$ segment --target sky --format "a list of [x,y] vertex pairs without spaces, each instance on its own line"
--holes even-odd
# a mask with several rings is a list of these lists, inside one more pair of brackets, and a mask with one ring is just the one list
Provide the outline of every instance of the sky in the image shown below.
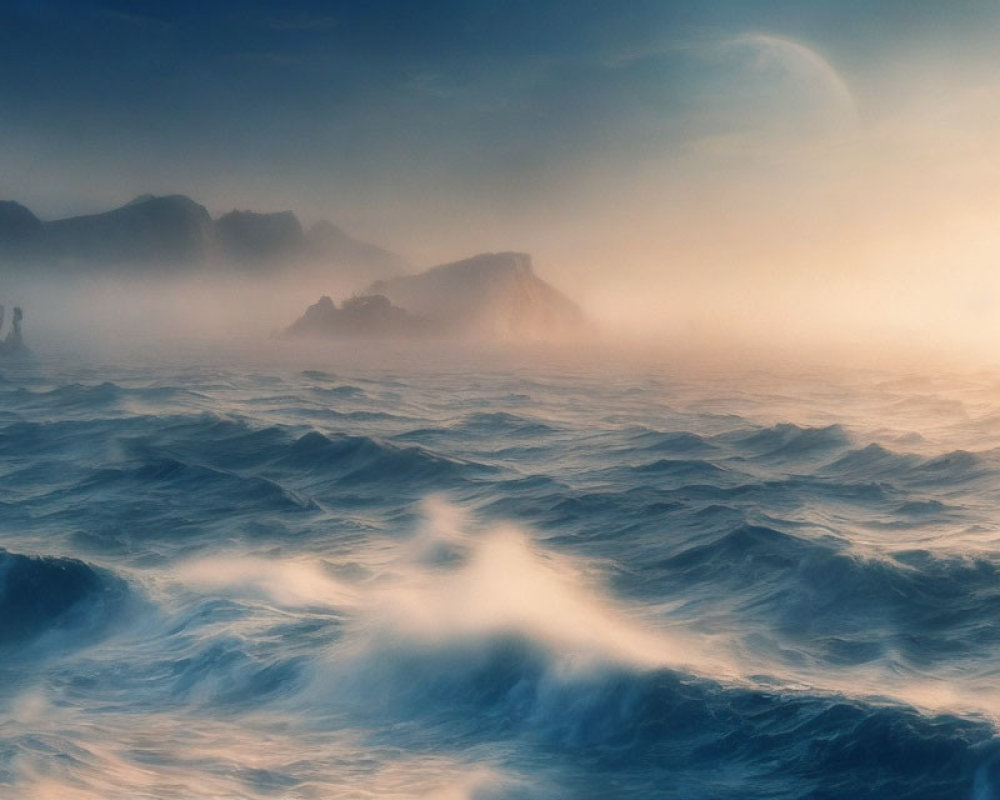
[[1000,181],[1000,4],[991,1],[857,0],[628,0],[446,0],[361,2],[132,0],[0,0],[0,198],[20,200],[43,218],[106,210],[145,192],[189,194],[217,214],[236,208],[295,210],[306,223],[324,218],[425,265],[491,250],[528,250],[543,273],[618,325],[709,334],[737,319],[786,332],[841,325],[861,341],[879,328],[921,332],[931,325],[970,339],[997,333]]

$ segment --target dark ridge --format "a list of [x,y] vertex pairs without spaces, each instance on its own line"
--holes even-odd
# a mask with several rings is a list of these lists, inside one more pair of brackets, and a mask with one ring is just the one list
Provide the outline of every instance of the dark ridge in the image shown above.
[[293,212],[260,213],[234,210],[214,222],[205,208],[184,195],[157,196],[144,193],[117,209],[45,222],[14,201],[0,201],[0,269],[96,273],[108,272],[130,273],[226,266],[256,270],[280,268],[291,265],[321,266],[362,287],[375,277],[397,274],[406,267],[404,260],[388,251],[352,238],[330,223],[320,223],[306,234]]
[[128,266],[131,270],[157,266],[195,266],[204,263],[213,234],[213,224],[207,209],[181,194],[172,196],[139,198],[124,206],[105,213],[74,217],[45,223],[42,232],[43,255],[54,259],[63,266]]
[[218,243],[226,257],[238,263],[269,263],[277,260],[300,257],[305,254],[307,242],[301,225],[294,213],[287,211],[266,214],[235,210],[217,219],[215,226]]
[[40,234],[43,223],[28,209],[15,201],[0,201],[0,255],[18,255],[22,249]]

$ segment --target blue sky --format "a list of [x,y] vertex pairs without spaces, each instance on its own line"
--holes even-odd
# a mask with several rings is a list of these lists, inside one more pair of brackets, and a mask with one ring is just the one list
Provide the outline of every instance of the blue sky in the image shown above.
[[[624,238],[673,263],[688,231],[715,225],[740,246],[734,252],[697,250],[687,261],[701,263],[800,256],[764,252],[777,231],[809,229],[840,206],[809,206],[818,190],[849,207],[842,184],[816,173],[816,164],[836,164],[837,178],[901,162],[869,196],[890,191],[919,161],[936,129],[951,125],[951,134],[993,136],[992,121],[982,121],[983,95],[999,84],[994,43],[1000,39],[1000,4],[903,0],[722,1],[456,0],[337,2],[215,2],[115,0],[1,0],[0,5],[0,196],[22,200],[43,217],[106,209],[143,192],[191,194],[217,213],[236,207],[296,210],[306,221],[326,217],[426,262],[480,249],[532,249],[560,269],[575,251],[614,253]],[[589,233],[613,227],[620,235],[599,242]],[[813,208],[808,219],[795,217],[797,207]],[[828,236],[844,239],[843,225]],[[747,210],[745,225],[731,220]]]
[[[319,184],[326,181],[333,204],[342,190],[376,201],[395,179],[417,195],[437,185],[478,195],[504,193],[503,174],[520,175],[534,192],[530,177],[541,168],[550,181],[623,140],[633,149],[670,148],[703,131],[690,104],[702,67],[684,46],[750,31],[804,41],[855,80],[919,42],[942,53],[998,32],[996,3],[854,2],[680,2],[561,0],[556,2],[431,0],[423,2],[184,2],[5,0],[0,6],[0,94],[7,140],[5,195],[25,190],[44,212],[103,205],[120,182],[123,195],[144,188],[183,190],[209,169],[236,191],[268,187],[290,197],[301,184],[308,203],[323,203]],[[31,172],[47,159],[65,166],[63,184],[31,190]]]

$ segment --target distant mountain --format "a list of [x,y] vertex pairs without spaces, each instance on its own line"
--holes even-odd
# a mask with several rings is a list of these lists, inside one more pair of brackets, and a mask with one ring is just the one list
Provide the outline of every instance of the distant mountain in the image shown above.
[[204,263],[209,253],[214,235],[212,218],[204,207],[181,194],[161,197],[142,197],[118,209],[103,213],[69,218],[43,224],[37,245],[39,256],[44,255],[58,266],[82,268],[96,266],[127,267],[139,270],[165,266],[197,266]]
[[352,238],[330,223],[319,223],[306,233],[294,212],[261,213],[234,210],[214,221],[205,207],[183,195],[162,196],[144,195],[119,208],[101,213],[43,222],[24,206],[12,201],[0,202],[0,270],[25,267],[56,273],[161,273],[179,270],[225,268],[259,273],[303,266],[329,268],[362,285],[373,277],[394,275],[405,269],[405,260],[386,250]]
[[328,258],[342,264],[366,267],[385,276],[392,276],[404,272],[410,268],[406,261],[396,254],[372,244],[355,239],[330,222],[323,221],[312,226],[307,233],[308,245],[312,258]]
[[307,243],[303,229],[295,214],[289,211],[262,214],[249,211],[239,211],[235,210],[218,218],[215,224],[217,240],[222,250],[232,262],[248,264],[269,264],[285,259],[297,260],[305,254]]
[[0,201],[0,242],[8,246],[22,244],[36,235],[40,231],[42,223],[31,211],[19,203],[11,201]]
[[0,201],[0,263],[23,263],[31,250],[34,242],[40,234],[43,223],[27,208],[13,201]]
[[[469,259],[432,268],[422,273],[374,282],[364,295],[348,301],[338,310],[329,297],[322,298],[285,332],[289,335],[342,335],[346,333],[393,334],[402,332],[412,334],[462,335],[484,338],[517,339],[553,338],[579,331],[585,323],[580,308],[552,286],[535,275],[529,255],[520,253],[504,252],[479,255]],[[362,323],[349,315],[363,313]]]

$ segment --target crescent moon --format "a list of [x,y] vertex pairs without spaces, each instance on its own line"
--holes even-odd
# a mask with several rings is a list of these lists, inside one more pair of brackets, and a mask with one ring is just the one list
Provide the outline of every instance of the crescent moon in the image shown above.
[[860,120],[855,100],[845,81],[831,64],[815,51],[796,41],[772,35],[756,33],[746,33],[728,40],[728,48],[750,48],[756,55],[756,63],[759,68],[776,65],[808,86],[831,107],[838,119],[846,126],[854,127]]
[[844,80],[833,66],[817,52],[798,42],[778,36],[760,33],[745,33],[722,41],[715,53],[727,53],[734,56],[756,73],[757,79],[764,78],[771,72],[771,78],[779,84],[799,86],[806,91],[814,112],[821,112],[827,124],[847,131],[858,126],[859,120],[858,109],[850,90]]

